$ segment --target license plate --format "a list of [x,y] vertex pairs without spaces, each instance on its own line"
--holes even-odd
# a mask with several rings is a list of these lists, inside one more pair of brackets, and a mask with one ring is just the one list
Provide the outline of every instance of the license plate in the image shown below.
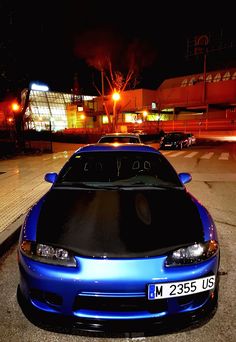
[[169,147],[173,145],[171,144],[165,144],[165,146]]
[[148,286],[148,299],[151,300],[175,297],[189,295],[202,292],[209,290],[213,290],[215,286],[215,275],[210,276],[198,279],[194,279],[189,281],[177,282],[168,283],[150,284]]

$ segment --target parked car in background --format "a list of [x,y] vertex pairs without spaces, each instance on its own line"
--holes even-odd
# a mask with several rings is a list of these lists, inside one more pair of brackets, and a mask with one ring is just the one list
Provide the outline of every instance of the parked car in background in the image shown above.
[[196,138],[194,134],[190,133],[186,133],[187,136],[189,140],[189,146],[191,146],[195,144],[196,144]]
[[98,143],[142,143],[140,138],[139,134],[133,133],[110,133],[102,136],[98,141]]
[[177,173],[165,156],[154,148],[143,144],[95,144],[82,147],[76,151],[66,163],[59,173],[46,173],[45,180],[53,184],[49,190],[29,211],[21,230],[18,249],[18,258],[20,277],[18,292],[32,319],[40,312],[40,318],[50,315],[61,319],[60,324],[73,322],[81,330],[109,331],[122,330],[126,331],[149,330],[164,324],[180,328],[183,321],[188,324],[207,315],[216,307],[218,290],[219,246],[216,227],[209,212],[184,186],[192,179],[189,173]]
[[190,142],[188,136],[183,132],[172,132],[164,135],[164,136],[160,141],[160,149],[181,149],[185,147],[189,147],[190,146]]

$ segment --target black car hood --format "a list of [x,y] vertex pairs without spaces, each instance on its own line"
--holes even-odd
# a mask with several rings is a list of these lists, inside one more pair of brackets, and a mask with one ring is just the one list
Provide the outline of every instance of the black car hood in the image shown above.
[[37,242],[63,247],[73,251],[79,255],[102,257],[139,257],[157,255],[177,247],[203,241],[203,228],[198,211],[189,193],[184,190],[169,189],[129,190],[95,190],[73,189],[55,189],[49,191],[42,206],[37,227]]

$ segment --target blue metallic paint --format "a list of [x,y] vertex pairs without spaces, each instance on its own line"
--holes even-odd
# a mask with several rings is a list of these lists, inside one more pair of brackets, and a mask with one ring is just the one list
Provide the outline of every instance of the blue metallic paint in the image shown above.
[[[77,268],[72,268],[41,263],[33,260],[22,254],[19,249],[20,289],[23,295],[33,306],[41,311],[79,318],[91,319],[122,320],[161,318],[182,313],[194,313],[211,301],[210,292],[203,300],[196,299],[182,306],[177,304],[177,298],[167,299],[167,310],[156,312],[151,312],[143,310],[137,311],[112,312],[103,311],[99,307],[95,310],[73,310],[74,301],[77,296],[85,297],[134,298],[147,298],[147,286],[151,283],[158,283],[191,280],[213,274],[217,275],[219,264],[219,252],[213,257],[200,263],[192,265],[169,267],[165,267],[166,256],[131,259],[103,259],[89,258],[76,256]],[[36,241],[37,222],[44,197],[32,207],[27,216],[20,237],[19,244],[24,240]],[[218,240],[216,229],[210,215],[206,209],[193,195],[192,199],[196,205],[203,223],[205,240]],[[122,151],[137,151],[137,146],[130,145],[114,146],[97,144],[84,146],[74,153],[117,150]],[[36,289],[44,293],[53,293],[62,298],[62,305],[56,305],[30,296],[31,289]],[[148,146],[139,144],[138,151],[149,152],[159,154],[160,152]]]

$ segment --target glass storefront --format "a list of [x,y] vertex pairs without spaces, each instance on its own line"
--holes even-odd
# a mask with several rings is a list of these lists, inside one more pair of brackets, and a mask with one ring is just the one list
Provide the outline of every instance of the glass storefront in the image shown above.
[[[69,109],[73,103],[79,103],[81,106],[81,102],[87,106],[85,107],[92,108],[93,106],[93,100],[96,96],[86,96],[84,95],[78,96],[71,94],[44,91],[30,90],[29,100],[29,104],[26,110],[25,116],[28,128],[32,129],[36,129],[37,131],[44,130],[48,130],[49,128],[53,131],[57,131],[62,130],[69,127],[70,120],[68,119],[69,113]],[[77,112],[77,104],[75,107]],[[24,98],[24,93],[22,95]]]

